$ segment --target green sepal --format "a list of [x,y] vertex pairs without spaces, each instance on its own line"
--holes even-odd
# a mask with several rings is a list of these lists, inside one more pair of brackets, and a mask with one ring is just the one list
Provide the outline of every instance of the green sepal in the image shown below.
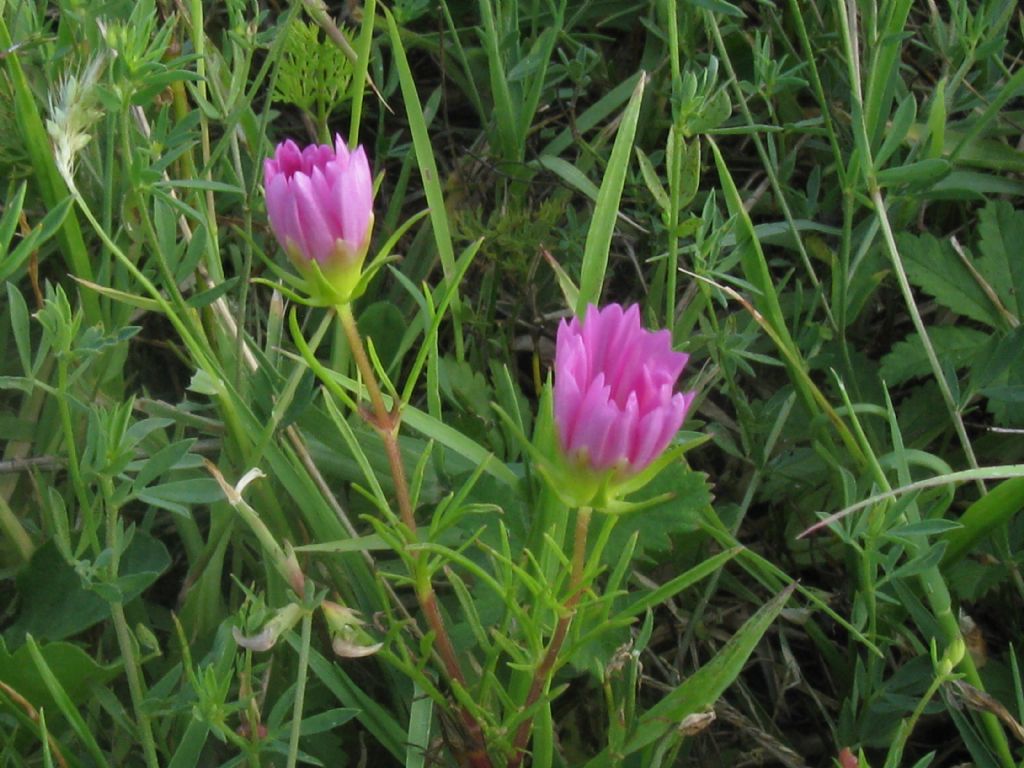
[[[556,496],[567,506],[576,508],[587,506],[607,514],[617,515],[640,510],[668,500],[669,495],[660,495],[639,503],[624,502],[623,497],[641,489],[662,471],[692,449],[710,440],[711,436],[697,433],[686,433],[693,436],[681,443],[671,447],[639,473],[622,478],[620,468],[613,468],[597,473],[583,467],[574,466],[558,450],[556,459],[547,456],[523,434],[518,425],[500,406],[492,403],[492,407],[506,426],[521,444],[533,463],[533,467]],[[550,408],[550,384],[547,384],[541,399],[541,409]]]

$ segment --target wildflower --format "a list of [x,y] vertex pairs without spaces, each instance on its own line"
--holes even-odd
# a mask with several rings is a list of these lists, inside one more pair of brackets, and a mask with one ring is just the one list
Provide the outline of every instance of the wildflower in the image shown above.
[[238,626],[232,628],[232,633],[236,643],[240,646],[253,651],[262,652],[270,650],[281,636],[291,630],[303,615],[303,608],[295,603],[290,603],[277,611],[260,632],[254,635],[245,635]]
[[359,279],[368,247],[374,218],[372,209],[373,191],[372,179],[365,151],[361,146],[350,153],[340,135],[336,136],[335,145],[311,145],[301,149],[290,139],[277,146],[273,157],[264,160],[264,182],[269,220],[275,236],[302,275],[312,282],[318,293],[325,293],[332,303],[348,302]]
[[383,643],[372,643],[367,632],[361,628],[366,623],[360,619],[355,611],[351,609],[329,600],[324,600],[321,607],[327,622],[332,641],[332,648],[337,656],[344,658],[360,658],[374,654],[383,647]]
[[672,350],[669,330],[649,331],[642,329],[637,305],[624,309],[616,303],[600,309],[589,305],[582,323],[578,318],[559,324],[556,344],[554,394],[554,418],[560,445],[572,468],[583,476],[604,475],[612,484],[638,474],[662,454],[679,429],[696,393],[676,393],[673,388],[688,360],[688,355]]

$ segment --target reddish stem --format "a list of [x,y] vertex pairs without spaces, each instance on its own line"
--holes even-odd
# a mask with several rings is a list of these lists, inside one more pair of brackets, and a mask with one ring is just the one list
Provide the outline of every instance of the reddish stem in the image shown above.
[[[372,413],[363,413],[364,417],[376,430],[383,441],[395,486],[400,518],[415,539],[417,528],[397,437],[400,421],[400,414],[397,399],[391,411],[386,407],[373,367],[365,351],[350,304],[343,304],[336,308],[355,361],[370,396]],[[437,603],[436,596],[429,578],[419,579],[416,593],[417,599],[435,638],[435,647],[449,679],[466,689],[465,678]],[[469,740],[469,751],[465,756],[473,768],[493,768],[487,755],[482,728],[474,716],[465,707],[459,706],[460,718]],[[412,559],[418,563],[420,551],[412,551]]]
[[[559,654],[575,614],[575,608],[583,594],[583,575],[587,536],[591,513],[590,507],[581,507],[577,514],[569,590],[564,607],[564,612],[559,618],[547,649],[536,671],[524,705],[524,710],[531,708],[539,699],[540,695],[547,689]],[[508,768],[518,768],[524,758],[533,723],[532,718],[527,718],[518,727],[513,742],[513,753],[508,763]]]

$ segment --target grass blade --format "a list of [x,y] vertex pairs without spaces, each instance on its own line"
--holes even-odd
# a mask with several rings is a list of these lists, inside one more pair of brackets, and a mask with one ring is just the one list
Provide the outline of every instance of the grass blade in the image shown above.
[[611,242],[629,161],[647,77],[643,74],[637,84],[622,116],[609,162],[600,189],[585,244],[579,295],[575,309],[577,314],[583,314],[588,304],[595,304],[599,302],[605,275]]

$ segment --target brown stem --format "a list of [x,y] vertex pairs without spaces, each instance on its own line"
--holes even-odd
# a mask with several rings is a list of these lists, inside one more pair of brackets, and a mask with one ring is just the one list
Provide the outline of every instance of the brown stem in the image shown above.
[[[400,518],[411,534],[415,535],[417,528],[397,437],[400,420],[399,406],[396,400],[392,410],[387,409],[372,365],[366,353],[350,304],[342,304],[336,308],[354,360],[370,396],[372,413],[364,413],[364,417],[376,429],[384,444],[395,486]],[[416,597],[435,637],[435,647],[449,679],[466,688],[465,678],[437,603],[436,596],[429,578],[417,579]],[[464,707],[459,706],[459,714],[470,742],[467,757],[472,768],[491,768],[491,762],[487,755],[481,726],[474,716]],[[419,560],[420,552],[415,551],[411,554],[415,562]]]
[[[12,703],[22,708],[28,718],[35,723],[40,722],[40,715],[34,706],[17,691],[8,685],[0,681],[0,691],[8,697]],[[51,733],[47,732],[47,739],[50,750],[57,763],[63,768],[68,768],[68,763],[61,750],[59,744]]]
[[[582,585],[587,536],[591,513],[591,507],[581,507],[577,513],[569,590],[565,603],[563,613],[559,619],[546,651],[536,671],[524,705],[524,710],[531,708],[538,700],[543,691],[547,689],[560,651],[566,637],[575,613],[575,608],[583,593]],[[533,718],[527,718],[518,726],[513,743],[513,753],[508,763],[508,768],[518,768],[524,757],[532,728]]]

